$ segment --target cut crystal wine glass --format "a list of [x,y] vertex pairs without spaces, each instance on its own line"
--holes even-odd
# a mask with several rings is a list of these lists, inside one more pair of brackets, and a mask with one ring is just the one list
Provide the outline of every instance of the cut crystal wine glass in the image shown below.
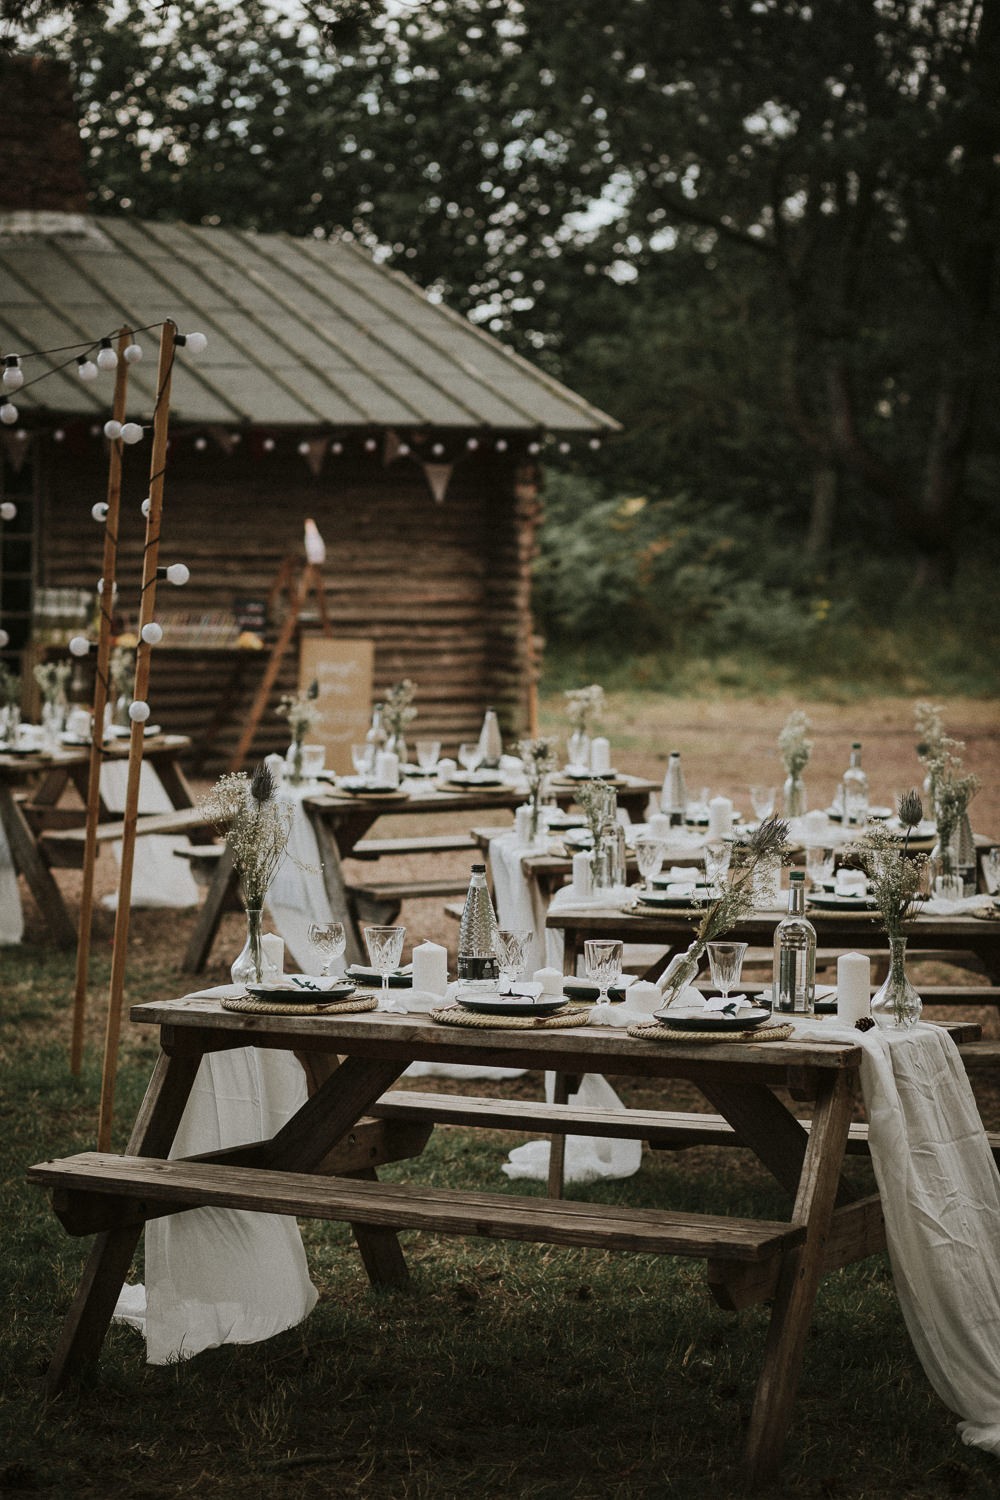
[[635,853],[638,870],[643,880],[646,892],[651,892],[653,888],[653,878],[659,871],[662,865],[665,851],[664,846],[659,840],[648,837],[640,837],[635,840]]
[[608,1004],[608,989],[621,976],[623,960],[623,944],[621,940],[601,939],[587,939],[584,945],[585,968],[587,976],[599,989],[598,1004]]
[[715,941],[707,943],[712,982],[720,990],[724,1002],[728,1002],[729,994],[734,984],[738,983],[748,945],[744,942]]
[[406,928],[402,926],[369,926],[363,931],[371,965],[381,977],[381,991],[378,1009],[391,1010],[398,1008],[392,1004],[389,989],[389,974],[400,964]]
[[321,977],[329,977],[334,960],[342,956],[346,949],[346,930],[343,922],[332,920],[331,921],[310,923],[307,930],[308,942],[320,955],[322,966],[319,973]]

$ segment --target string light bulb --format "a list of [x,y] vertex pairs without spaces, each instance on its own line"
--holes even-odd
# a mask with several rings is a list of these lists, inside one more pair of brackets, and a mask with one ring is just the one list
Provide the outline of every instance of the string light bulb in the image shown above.
[[129,445],[133,445],[142,441],[144,433],[143,427],[139,423],[131,422],[126,422],[121,429],[121,437],[123,442]]
[[308,456],[310,449],[310,444],[304,440],[298,444],[297,451],[300,456]]
[[73,656],[82,658],[88,654],[90,649],[90,641],[84,636],[77,635],[70,639],[68,645],[68,649]]
[[5,425],[12,425],[18,421],[19,417],[18,409],[10,401],[4,401],[0,408],[0,421]]
[[505,452],[508,447],[507,439],[501,438],[495,442],[495,450],[498,452]]
[[563,441],[558,444],[558,452],[562,454],[568,454],[570,451],[570,445],[567,441]]
[[7,521],[13,520],[17,514],[17,508],[14,502],[10,501],[0,502],[0,519]]
[[275,441],[272,437],[268,437],[263,440],[262,447],[265,452],[272,452],[275,447]]
[[527,450],[529,454],[536,455],[541,451],[541,444],[537,440],[528,445],[528,449]]
[[371,453],[375,451],[377,446],[376,440],[370,437],[365,440],[364,447],[366,452]]
[[444,445],[440,443],[435,443],[432,447],[432,454],[435,456],[441,456],[445,453]]
[[409,456],[411,451],[410,447],[406,442],[400,443],[397,449],[397,456],[403,456],[401,457]]
[[82,355],[77,357],[78,375],[81,380],[89,382],[97,378],[98,370],[96,364],[87,357]]
[[91,514],[94,520],[100,523],[106,522],[109,508],[108,503],[104,501],[94,503],[91,509]]
[[9,634],[6,629],[0,628],[0,649],[6,648],[9,644],[10,639]]
[[602,446],[601,438],[593,437],[589,441],[588,446],[593,451],[598,451]]
[[477,450],[479,446],[479,439],[473,436],[468,439],[466,443],[466,447],[468,451],[473,452]]
[[155,645],[159,644],[163,637],[163,629],[156,621],[148,623],[142,627],[141,633],[141,637],[143,641],[150,645]]
[[174,586],[184,586],[190,579],[190,569],[183,563],[176,563],[168,566],[163,570],[163,576]]
[[97,355],[96,362],[98,369],[105,371],[110,371],[116,369],[118,362],[118,355],[112,346],[110,338],[105,337],[100,340],[100,348]]
[[127,346],[123,352],[123,357],[126,363],[130,364],[140,362],[143,357],[143,350],[141,345],[134,341]]
[[201,332],[195,331],[187,334],[176,334],[174,340],[175,345],[186,348],[190,353],[196,355],[204,351],[208,342],[207,337]]
[[134,723],[144,723],[149,719],[151,710],[149,704],[141,700],[136,700],[129,704],[128,712],[130,720]]
[[151,497],[145,497],[141,504],[141,512],[144,518],[148,518],[151,507]]
[[344,451],[342,442],[336,441],[331,444],[330,452],[339,457]]
[[4,358],[4,366],[2,378],[2,384],[5,390],[17,390],[24,384],[24,375],[20,365],[19,356],[9,355]]
[[121,439],[123,430],[122,424],[118,421],[114,419],[110,419],[104,425],[103,430],[105,437],[112,441],[116,441]]

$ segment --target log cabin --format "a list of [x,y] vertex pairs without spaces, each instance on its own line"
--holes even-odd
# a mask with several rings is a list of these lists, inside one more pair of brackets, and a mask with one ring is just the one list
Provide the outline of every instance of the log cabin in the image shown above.
[[[417,684],[418,730],[451,748],[477,731],[487,704],[495,705],[508,740],[529,723],[533,673],[531,571],[545,444],[594,442],[617,426],[614,420],[374,258],[348,235],[321,240],[92,215],[69,75],[52,59],[8,57],[0,62],[6,103],[8,168],[0,184],[0,354],[21,357],[25,385],[7,395],[17,415],[0,428],[2,498],[15,504],[16,515],[0,524],[0,619],[9,639],[4,653],[15,669],[58,647],[73,626],[65,615],[86,614],[101,570],[103,527],[91,514],[107,486],[111,375],[81,380],[76,356],[128,327],[145,355],[129,369],[128,416],[148,425],[155,400],[158,327],[166,319],[208,338],[204,352],[175,360],[160,560],[187,564],[191,579],[181,592],[161,584],[156,602],[165,637],[154,653],[150,699],[156,722],[193,737],[194,769],[212,771],[232,759],[288,602],[277,584],[302,555],[304,522],[312,519],[326,545],[322,598],[334,637],[372,642],[374,696],[406,676]],[[124,448],[117,626],[126,633],[138,612],[150,443]],[[284,659],[252,742],[253,756],[284,748],[288,731],[275,711],[278,697],[298,687],[296,652]],[[316,627],[315,599],[306,599],[300,626]],[[240,647],[256,633],[263,650]]]

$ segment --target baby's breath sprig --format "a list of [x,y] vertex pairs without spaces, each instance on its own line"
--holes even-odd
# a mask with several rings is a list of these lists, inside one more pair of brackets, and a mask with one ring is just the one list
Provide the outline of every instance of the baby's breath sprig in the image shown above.
[[810,759],[813,743],[807,736],[810,726],[808,718],[803,710],[795,710],[789,716],[778,737],[779,749],[787,775],[794,778],[799,777]]
[[322,717],[322,713],[318,706],[319,683],[314,679],[304,694],[285,695],[281,698],[277,713],[287,719],[293,743],[298,746],[304,742],[306,736],[312,728]]
[[68,662],[51,662],[49,663],[37,663],[33,669],[34,678],[47,703],[59,703],[65,700],[66,690],[73,666]]
[[912,789],[900,797],[898,807],[899,820],[905,831],[902,843],[881,823],[871,825],[864,835],[848,848],[848,852],[856,854],[870,881],[872,897],[889,940],[901,937],[905,923],[915,914],[927,864],[927,855],[911,855],[909,848],[910,835],[923,819],[923,806],[919,793]]
[[588,733],[595,718],[599,716],[603,709],[605,700],[604,689],[598,684],[592,684],[585,687],[565,692],[567,715],[576,732]]
[[291,802],[278,799],[274,780],[268,767],[261,762],[250,777],[243,771],[223,775],[202,804],[203,809],[225,838],[241,883],[245,905],[251,910],[262,907],[268,890],[286,855],[294,812]]
[[403,735],[408,725],[416,718],[418,711],[413,702],[418,687],[411,679],[405,678],[387,691],[385,698],[382,715],[382,723],[390,738]]
[[762,821],[746,841],[734,844],[728,880],[718,897],[705,909],[696,932],[695,941],[701,947],[730,931],[741,918],[748,916],[754,911],[754,877],[758,866],[763,860],[777,858],[783,860],[787,858],[789,825],[785,820],[772,816]]

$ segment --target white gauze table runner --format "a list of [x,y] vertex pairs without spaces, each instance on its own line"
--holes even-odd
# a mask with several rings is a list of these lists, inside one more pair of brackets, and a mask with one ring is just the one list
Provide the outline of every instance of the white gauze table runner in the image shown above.
[[[186,861],[176,856],[174,850],[180,844],[187,846],[188,840],[180,836],[144,835],[136,839],[131,891],[131,905],[135,907],[163,907],[183,909],[199,905],[201,894]],[[128,761],[104,762],[100,772],[101,798],[110,812],[124,812],[129,770]],[[142,814],[174,811],[173,806],[153,765],[144,761],[140,769],[138,812]],[[117,906],[117,891],[102,898],[102,905],[113,911]],[[121,859],[121,843],[115,842],[112,847],[119,866]]]
[[[216,1208],[201,1208],[146,1223],[144,1284],[124,1286],[114,1315],[144,1333],[149,1364],[170,1363],[226,1343],[250,1343],[269,1338],[306,1318],[318,1298],[310,1279],[297,1222],[289,1216]],[[291,1053],[249,1048],[209,1054],[203,1058],[169,1156],[187,1156],[268,1138],[278,1131],[306,1100],[306,1080],[300,1065]],[[217,998],[238,993],[235,987],[222,986],[202,993]]]
[[872,1029],[866,1033],[825,1021],[796,1023],[796,1034],[860,1043],[864,1051],[860,1077],[869,1124],[870,1152],[884,1210],[889,1255],[904,1320],[927,1377],[942,1400],[962,1419],[958,1427],[964,1442],[1000,1456],[1000,1180],[963,1062],[951,1037],[944,1029],[923,1023],[909,1031]]

